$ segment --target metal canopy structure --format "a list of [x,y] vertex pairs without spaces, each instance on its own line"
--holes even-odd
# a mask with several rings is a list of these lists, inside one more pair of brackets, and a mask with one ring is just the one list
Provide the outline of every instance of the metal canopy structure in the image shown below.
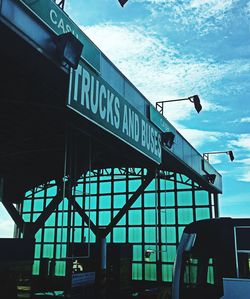
[[[51,217],[58,218],[64,212],[70,217],[72,210],[80,216],[82,222],[81,231],[83,237],[84,229],[90,229],[94,234],[97,242],[111,235],[115,239],[114,229],[128,214],[129,209],[145,211],[144,220],[149,212],[146,206],[134,207],[137,200],[151,193],[151,201],[158,204],[154,208],[154,219],[162,219],[162,213],[167,213],[167,201],[161,197],[168,192],[174,199],[173,207],[168,207],[180,227],[176,231],[173,244],[176,246],[181,231],[187,222],[181,220],[186,212],[179,208],[178,191],[188,191],[189,204],[184,205],[188,212],[190,221],[200,218],[200,212],[206,206],[205,217],[218,216],[218,193],[222,193],[221,176],[150,103],[133,85],[87,37],[52,0],[30,1],[0,0],[0,33],[3,41],[0,48],[0,56],[2,73],[0,87],[0,134],[1,146],[0,150],[1,200],[18,227],[17,237],[35,237],[48,229],[47,224]],[[73,70],[59,59],[57,45],[58,36],[68,31],[75,35],[83,45],[83,50],[78,68]],[[105,176],[109,177],[111,205],[105,211],[112,214],[104,224],[101,219],[101,197],[105,197],[101,190]],[[97,214],[95,222],[83,203],[94,195],[84,189],[90,186],[91,177],[97,181],[98,190],[94,193],[99,202],[93,213]],[[161,135],[170,131],[175,137],[173,146],[170,148],[161,143]],[[162,222],[151,222],[146,229],[151,230],[153,225],[162,236],[161,225],[167,230],[169,225],[163,218]],[[40,193],[44,194],[43,208],[37,212],[35,206]],[[69,232],[67,244],[63,244],[69,246],[72,227],[68,221],[66,226],[61,225],[61,229]],[[121,239],[130,241],[130,228],[127,224],[122,230],[125,236]],[[117,196],[126,197],[125,202],[116,209],[115,201]],[[120,184],[123,179],[126,191],[117,191],[115,186]],[[158,278],[162,278],[159,261],[157,267]],[[206,192],[204,203],[200,201],[201,192]],[[80,200],[76,191],[79,185],[82,189]],[[142,236],[146,241],[140,245],[141,252],[147,241],[143,231]],[[135,180],[136,184],[130,192],[130,186]],[[160,237],[160,247],[166,238]],[[67,198],[68,208],[64,208],[64,202]],[[55,230],[60,228],[57,224],[53,224]],[[44,244],[37,241],[39,249]],[[175,223],[170,223],[170,229],[174,227]],[[169,192],[167,184],[172,186]],[[12,204],[18,203],[18,209]],[[154,192],[156,200],[152,198]],[[209,180],[212,175],[214,180]],[[39,257],[44,257],[42,252]],[[29,201],[30,207],[26,207]]]

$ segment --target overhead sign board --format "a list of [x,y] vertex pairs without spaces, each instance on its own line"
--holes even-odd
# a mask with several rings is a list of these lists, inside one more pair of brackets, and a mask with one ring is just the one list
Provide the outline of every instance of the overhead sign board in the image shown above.
[[166,119],[160,112],[156,110],[156,108],[151,105],[150,106],[150,121],[156,125],[162,132],[171,132],[175,133],[176,130],[175,129]]
[[70,79],[70,85],[68,101],[68,106],[83,116],[133,147],[160,165],[161,162],[161,135],[159,130],[147,120],[147,118],[143,115],[119,94],[105,81],[90,68],[89,68],[87,64],[81,61],[78,66],[77,70],[71,70]]
[[41,19],[58,35],[65,33],[70,32],[79,39],[82,43],[84,47],[82,54],[83,59],[84,59],[94,68],[100,73],[100,52],[98,48],[92,42],[79,28],[66,14],[66,13],[57,6],[54,1],[50,0],[22,0],[23,4],[24,3]]

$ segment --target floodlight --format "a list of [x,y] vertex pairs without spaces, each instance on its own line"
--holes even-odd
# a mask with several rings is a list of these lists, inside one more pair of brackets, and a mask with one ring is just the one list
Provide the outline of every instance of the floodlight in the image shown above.
[[206,177],[209,183],[214,184],[216,177],[216,175],[214,174],[207,174]]
[[123,7],[126,3],[128,0],[118,0],[121,6]]
[[189,99],[193,104],[194,102],[194,106],[198,114],[202,109],[202,108],[199,97],[198,95],[193,95],[195,96],[189,97]]
[[234,155],[232,151],[228,151],[227,153],[229,156],[231,161],[235,160],[234,159]]
[[81,55],[83,47],[83,44],[70,32],[59,35],[57,38],[57,47],[59,58],[63,64],[63,62],[64,62],[74,69],[75,69],[79,66],[78,65]]
[[162,144],[168,146],[166,147],[171,148],[174,142],[175,136],[175,134],[171,132],[164,132],[161,134],[162,138]]
[[209,155],[218,154],[223,154],[227,153],[225,154],[229,155],[230,161],[233,161],[234,160],[234,156],[233,151],[229,150],[231,151],[223,151],[209,152],[203,153],[203,158],[205,158],[208,162],[209,160]]
[[199,96],[198,95],[194,95],[186,98],[170,100],[158,101],[156,103],[156,107],[158,111],[162,114],[163,114],[163,104],[169,102],[186,101],[188,100],[193,103],[195,108],[198,113],[202,110],[202,106],[200,102]]

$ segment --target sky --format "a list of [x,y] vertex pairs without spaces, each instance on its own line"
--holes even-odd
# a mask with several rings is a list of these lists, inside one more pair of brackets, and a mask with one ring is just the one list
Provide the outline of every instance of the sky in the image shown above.
[[[220,200],[220,216],[239,217],[250,217],[250,61],[250,0],[129,0],[122,9],[117,0],[66,0],[65,10],[70,17],[123,73],[153,104],[157,101],[176,99],[198,94],[201,100],[203,108],[198,115],[189,102],[174,102],[164,106],[164,115],[189,142],[201,153],[208,152],[233,150],[235,159],[232,163],[226,154],[210,155],[210,162],[223,176],[223,194],[219,196]],[[13,228],[13,222],[0,205],[1,220],[0,225],[0,237],[12,236]]]

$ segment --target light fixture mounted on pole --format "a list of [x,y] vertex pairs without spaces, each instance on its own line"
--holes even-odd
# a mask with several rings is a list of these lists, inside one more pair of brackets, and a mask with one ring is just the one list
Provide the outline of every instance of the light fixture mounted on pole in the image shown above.
[[156,108],[162,115],[163,113],[163,108],[165,103],[170,102],[185,101],[189,100],[192,104],[193,103],[195,108],[198,114],[202,109],[202,106],[200,102],[199,96],[198,95],[194,95],[186,98],[170,100],[158,101],[156,103]]
[[[65,6],[65,1],[67,0],[54,0],[55,4],[56,3],[63,11]],[[121,6],[124,7],[124,6],[128,0],[118,0]]]
[[234,160],[234,156],[233,151],[229,150],[231,151],[223,151],[209,152],[203,153],[203,158],[207,160],[208,162],[209,160],[209,155],[218,154],[224,154],[226,153],[229,157],[231,162],[232,161]]

